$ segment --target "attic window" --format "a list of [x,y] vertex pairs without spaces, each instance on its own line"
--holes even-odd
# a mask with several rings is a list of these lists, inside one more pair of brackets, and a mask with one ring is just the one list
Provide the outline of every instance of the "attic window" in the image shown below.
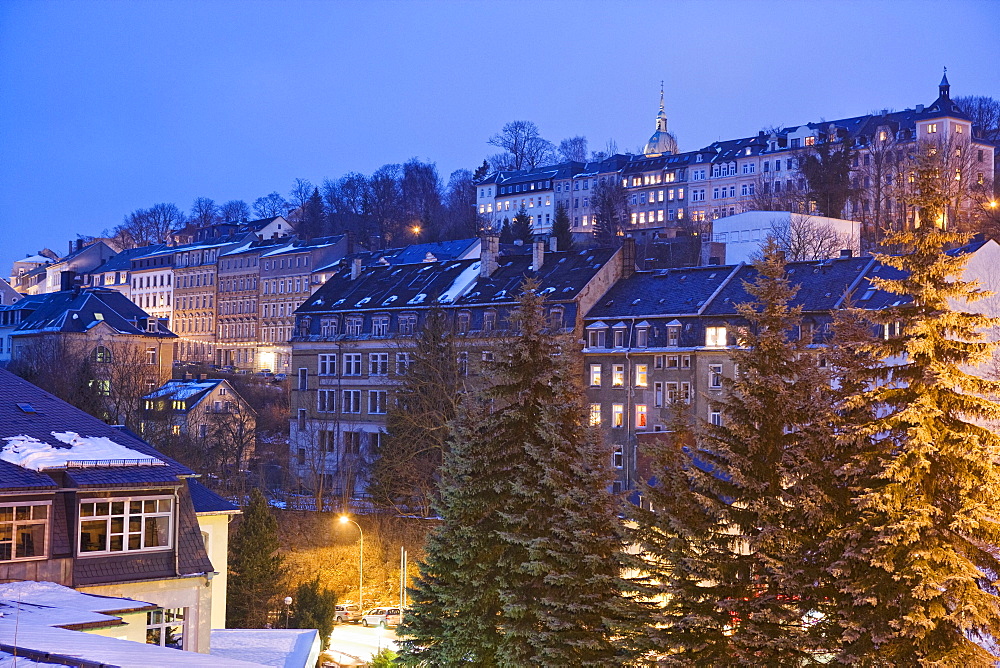
[[98,321],[100,321],[104,319],[104,318],[103,314],[99,312],[95,312],[94,315],[94,319]]
[[16,403],[17,406],[22,412],[30,414],[36,414],[37,412],[30,403]]
[[865,292],[860,301],[867,301],[871,299],[874,295],[876,290],[870,289]]

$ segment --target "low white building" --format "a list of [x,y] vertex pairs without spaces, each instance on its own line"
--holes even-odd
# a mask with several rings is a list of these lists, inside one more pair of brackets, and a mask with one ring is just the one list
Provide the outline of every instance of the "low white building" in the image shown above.
[[838,256],[842,250],[849,250],[856,254],[860,252],[860,222],[813,215],[776,211],[749,211],[713,221],[713,241],[725,244],[725,264],[733,264],[752,261],[754,255],[760,251],[769,236],[775,237],[786,251],[787,259],[791,261],[821,259]]

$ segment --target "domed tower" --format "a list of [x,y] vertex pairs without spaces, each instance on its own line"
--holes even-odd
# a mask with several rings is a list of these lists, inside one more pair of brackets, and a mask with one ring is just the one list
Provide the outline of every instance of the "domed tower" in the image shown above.
[[664,93],[663,84],[661,81],[661,91],[659,111],[656,117],[656,129],[643,149],[643,154],[647,156],[654,157],[667,154],[672,154],[677,152],[677,140],[667,129],[667,118],[664,105]]

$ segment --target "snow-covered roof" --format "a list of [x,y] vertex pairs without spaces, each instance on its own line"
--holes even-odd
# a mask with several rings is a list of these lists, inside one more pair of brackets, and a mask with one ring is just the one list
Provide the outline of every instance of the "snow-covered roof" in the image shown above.
[[164,461],[146,454],[119,444],[107,437],[97,436],[82,436],[73,431],[59,432],[52,431],[51,435],[62,445],[55,445],[27,435],[4,437],[0,440],[7,441],[0,451],[0,459],[24,468],[39,471],[46,469],[93,465],[99,464],[103,466],[116,465],[165,465]]
[[278,668],[311,668],[317,663],[320,647],[318,631],[314,629],[213,629],[211,633],[210,654],[214,657],[254,661]]

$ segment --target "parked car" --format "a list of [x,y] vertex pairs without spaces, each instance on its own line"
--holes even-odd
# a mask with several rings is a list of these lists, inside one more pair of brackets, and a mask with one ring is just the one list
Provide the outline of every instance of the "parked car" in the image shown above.
[[401,615],[399,607],[380,607],[371,609],[362,616],[361,623],[364,627],[372,626],[395,627],[401,622]]
[[280,382],[286,380],[287,376],[286,374],[282,373],[278,373],[274,375],[274,379],[272,379],[276,382]]
[[341,623],[351,622],[354,623],[358,622],[361,617],[361,611],[358,605],[354,604],[339,604],[335,606],[336,622]]

